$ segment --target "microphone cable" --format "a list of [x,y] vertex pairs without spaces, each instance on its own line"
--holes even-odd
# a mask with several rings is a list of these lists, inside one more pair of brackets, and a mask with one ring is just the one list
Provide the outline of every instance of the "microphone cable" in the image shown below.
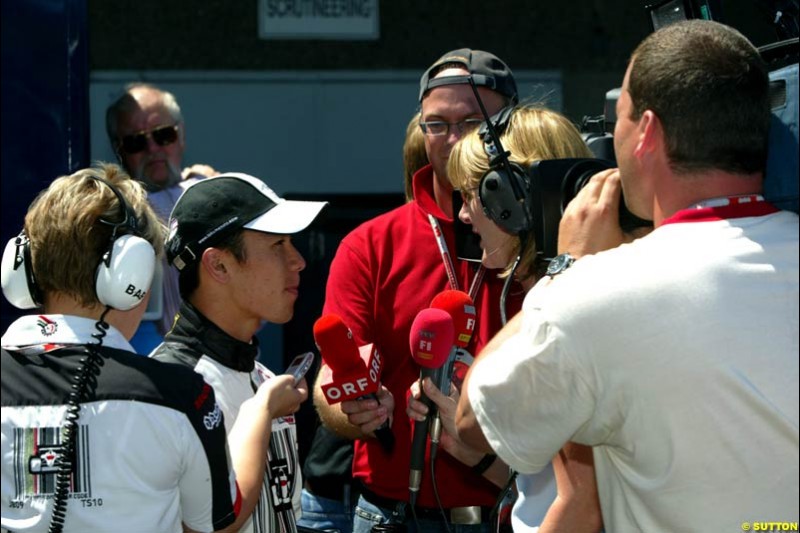
[[517,269],[521,260],[521,252],[515,260],[511,270],[504,283],[500,299],[500,313],[502,326],[507,325],[506,300]]
[[435,468],[438,446],[435,447],[431,444],[430,464],[432,484],[434,495],[447,533],[451,533],[449,526],[449,522],[438,491],[438,487],[435,474]]
[[[521,235],[520,253],[516,258],[509,274],[505,281],[501,294],[500,303],[500,310],[502,327],[507,324],[506,301],[510,286],[520,263],[525,244],[524,240],[528,235]],[[500,524],[499,522],[498,511],[503,501],[512,488],[517,476],[518,472],[509,468],[510,472],[509,478],[506,484],[500,492],[490,514],[490,523],[496,523],[495,531],[499,531]]]
[[76,444],[76,435],[81,407],[80,402],[88,396],[90,386],[96,386],[96,380],[104,361],[97,348],[103,344],[103,340],[110,326],[104,319],[111,308],[107,306],[94,326],[99,331],[91,335],[98,343],[85,346],[86,355],[79,363],[66,404],[65,422],[62,428],[61,452],[56,461],[57,470],[53,498],[53,511],[48,533],[61,533],[64,527]]
[[409,505],[411,512],[412,518],[416,531],[421,531],[421,530],[416,513],[415,506],[416,508],[416,504],[415,502]]
[[498,498],[495,503],[490,512],[490,516],[489,518],[490,524],[495,524],[495,531],[499,532],[500,527],[499,516],[499,510],[503,502],[512,488],[518,474],[518,472],[509,468],[510,474],[508,480],[500,492]]

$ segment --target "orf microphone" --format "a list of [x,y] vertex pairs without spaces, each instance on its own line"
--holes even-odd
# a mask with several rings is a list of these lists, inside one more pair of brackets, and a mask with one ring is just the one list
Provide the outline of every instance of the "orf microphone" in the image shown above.
[[[313,331],[315,342],[326,365],[320,372],[320,385],[327,402],[333,404],[346,400],[359,400],[370,399],[378,401],[375,393],[378,389],[382,362],[380,355],[372,344],[358,347],[352,333],[339,316],[334,314],[321,316],[314,324]],[[375,435],[384,450],[390,453],[393,449],[395,442],[388,420],[375,430]]]
[[[440,381],[437,385],[444,395],[449,395],[451,378],[458,348],[466,348],[470,341],[476,325],[476,311],[473,300],[467,293],[457,290],[447,290],[438,294],[431,302],[431,308],[442,309],[449,314],[453,322],[455,334],[454,342],[445,366],[441,374]],[[441,433],[441,420],[437,410],[430,422],[431,454],[431,460],[435,458]]]
[[[434,382],[438,382],[438,371],[446,361],[454,341],[454,330],[452,318],[445,310],[428,308],[421,311],[415,318],[412,324],[410,335],[410,343],[411,353],[414,361],[422,367],[420,376],[420,380],[431,378]],[[411,506],[415,504],[419,490],[425,459],[425,452],[428,430],[427,420],[425,421],[415,421],[410,460],[409,487]],[[429,409],[429,413],[433,415],[434,405],[430,399],[425,396],[423,391],[420,399]]]

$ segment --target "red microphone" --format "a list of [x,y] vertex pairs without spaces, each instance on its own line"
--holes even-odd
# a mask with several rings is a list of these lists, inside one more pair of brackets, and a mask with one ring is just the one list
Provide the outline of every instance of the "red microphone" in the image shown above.
[[[410,345],[412,357],[416,363],[421,366],[420,381],[429,376],[437,384],[440,380],[438,374],[447,359],[453,345],[455,335],[452,317],[444,310],[428,308],[419,312],[413,321],[410,334]],[[425,451],[428,432],[428,426],[427,421],[415,421],[410,460],[409,486],[411,506],[415,504],[419,490],[425,459]],[[435,404],[422,393],[420,400],[428,406],[431,415],[435,413]]]
[[431,302],[430,308],[442,309],[447,312],[451,316],[455,330],[455,339],[454,346],[461,348],[465,348],[470,342],[476,323],[476,311],[473,300],[467,293],[457,290],[447,290],[438,294]]
[[[329,314],[318,318],[313,327],[313,333],[316,345],[326,365],[322,367],[319,377],[322,390],[327,402],[331,405],[346,400],[357,400],[370,399],[378,401],[375,393],[378,389],[382,363],[380,355],[371,343],[358,347],[351,331],[337,314]],[[391,452],[395,444],[394,436],[386,420],[375,432],[376,437],[386,452]]]
[[[470,341],[476,325],[476,311],[473,300],[467,293],[457,290],[447,290],[438,294],[431,302],[431,308],[444,310],[451,316],[455,330],[455,339],[448,358],[440,376],[440,381],[436,384],[444,395],[448,395],[450,390],[451,377],[459,348],[466,348]],[[434,460],[437,452],[440,439],[442,426],[438,410],[431,419],[429,431],[431,440],[431,459]]]

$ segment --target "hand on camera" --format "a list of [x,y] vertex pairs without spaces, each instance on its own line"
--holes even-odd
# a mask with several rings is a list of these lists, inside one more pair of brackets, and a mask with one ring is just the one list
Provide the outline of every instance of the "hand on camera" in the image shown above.
[[395,404],[393,396],[387,388],[381,385],[376,393],[377,401],[374,399],[346,400],[341,403],[341,409],[343,413],[347,415],[349,423],[359,428],[362,434],[367,435],[374,436],[373,432],[379,427],[388,419],[390,428],[392,421],[392,417]]
[[565,210],[559,226],[558,251],[562,253],[568,252],[576,258],[616,247],[626,241],[619,222],[619,204],[622,190],[619,170],[615,168],[602,171],[593,176],[587,185],[581,189]]

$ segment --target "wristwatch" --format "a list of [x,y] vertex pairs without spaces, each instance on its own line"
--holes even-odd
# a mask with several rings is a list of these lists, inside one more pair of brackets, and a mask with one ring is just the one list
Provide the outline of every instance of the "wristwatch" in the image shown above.
[[575,258],[568,253],[563,253],[552,259],[547,268],[546,274],[552,278],[566,270],[575,262]]

